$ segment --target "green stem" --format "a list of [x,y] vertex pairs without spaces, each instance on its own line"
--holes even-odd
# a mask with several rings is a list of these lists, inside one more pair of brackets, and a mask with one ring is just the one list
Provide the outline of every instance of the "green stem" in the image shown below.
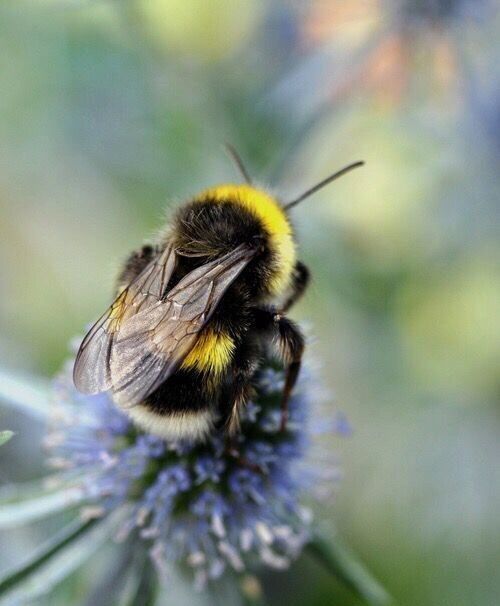
[[78,520],[62,530],[33,553],[22,565],[9,572],[0,579],[0,596],[21,582],[70,543],[90,529],[97,520],[91,520],[84,522]]
[[326,570],[333,574],[369,605],[373,606],[386,606],[392,602],[391,597],[371,574],[337,536],[331,543],[315,533],[306,548],[310,555],[320,562]]

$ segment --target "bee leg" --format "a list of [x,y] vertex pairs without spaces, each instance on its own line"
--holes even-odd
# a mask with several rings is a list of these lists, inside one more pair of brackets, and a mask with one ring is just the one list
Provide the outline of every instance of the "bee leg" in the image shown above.
[[252,345],[246,344],[242,344],[236,354],[233,363],[233,375],[231,383],[226,392],[224,398],[228,405],[223,413],[226,418],[224,427],[226,434],[226,453],[235,459],[239,465],[260,474],[265,474],[264,470],[258,465],[250,461],[241,454],[238,438],[238,433],[240,429],[241,419],[241,414],[252,393],[252,386],[251,381],[258,365],[258,360],[257,353]]
[[225,435],[225,453],[228,455],[237,459],[240,457],[240,454],[238,442],[234,435]]
[[265,476],[265,472],[263,468],[257,464],[250,461],[242,455],[237,441],[234,436],[226,436],[226,454],[230,456],[235,459],[239,466],[243,467],[250,470]]
[[287,312],[294,303],[303,295],[310,281],[310,272],[306,265],[300,261],[298,261],[293,269],[291,291],[289,296],[281,308],[283,312]]
[[128,284],[139,275],[152,259],[156,251],[154,247],[150,245],[144,245],[139,249],[131,253],[127,259],[119,276],[117,282],[119,289],[122,284]]
[[251,381],[258,365],[256,353],[251,346],[243,344],[237,351],[233,361],[233,373],[232,380],[225,395],[225,400],[228,404],[223,412],[226,419],[225,424],[225,430],[229,436],[233,436],[240,430],[240,416],[252,393],[252,386]]
[[304,338],[300,330],[296,324],[281,314],[272,309],[266,309],[258,308],[254,310],[254,316],[257,329],[269,335],[276,344],[279,357],[286,367],[285,382],[282,398],[281,407],[281,431],[285,431],[288,419],[288,404],[300,370],[302,357],[304,349]]
[[285,377],[285,383],[282,396],[281,409],[281,431],[285,431],[288,419],[288,405],[294,387],[299,374],[304,348],[304,339],[302,334],[298,328],[293,322],[279,314],[275,314],[274,322],[277,326],[278,340],[278,348],[283,361],[287,366]]

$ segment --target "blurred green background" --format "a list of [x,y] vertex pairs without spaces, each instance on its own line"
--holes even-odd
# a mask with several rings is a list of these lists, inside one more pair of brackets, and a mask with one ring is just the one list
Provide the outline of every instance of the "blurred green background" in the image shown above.
[[[500,22],[498,6],[486,0],[317,0],[288,2],[248,0],[3,0],[0,6],[0,358],[4,367],[48,375],[55,373],[68,355],[67,343],[101,313],[110,298],[113,278],[122,259],[160,226],[167,210],[204,187],[238,179],[221,146],[225,140],[234,143],[258,181],[285,196],[295,195],[346,163],[363,158],[367,166],[339,181],[293,211],[303,258],[314,270],[314,284],[292,315],[310,326],[313,356],[322,362],[322,376],[355,429],[351,438],[331,441],[340,454],[345,477],[334,503],[316,507],[318,515],[330,519],[401,605],[497,606],[500,602],[499,430],[500,288],[497,208],[500,191]],[[266,578],[265,588],[271,604],[352,605],[359,603],[305,559],[287,572]],[[1,479],[19,479],[40,473],[32,458],[38,430],[24,423],[17,454],[1,467]],[[73,580],[46,603],[80,603],[82,582]]]

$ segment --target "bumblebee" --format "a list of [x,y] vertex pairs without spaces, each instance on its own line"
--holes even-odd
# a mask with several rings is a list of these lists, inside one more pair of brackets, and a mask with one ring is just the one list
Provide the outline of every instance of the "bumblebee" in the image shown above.
[[253,185],[239,157],[233,148],[228,148],[247,183],[229,184],[207,189],[185,204],[176,212],[171,225],[164,230],[153,245],[147,244],[130,255],[119,276],[116,299],[83,339],[74,364],[74,384],[80,392],[91,394],[109,391],[113,400],[140,428],[165,438],[201,441],[211,432],[219,430],[229,436],[238,433],[241,412],[252,394],[252,379],[263,356],[271,350],[286,369],[281,408],[281,429],[286,430],[288,402],[299,372],[304,348],[304,338],[299,327],[285,315],[304,292],[309,282],[309,270],[297,257],[295,237],[288,213],[291,208],[342,174],[362,164],[358,161],[332,175],[287,204],[282,204],[273,195]]

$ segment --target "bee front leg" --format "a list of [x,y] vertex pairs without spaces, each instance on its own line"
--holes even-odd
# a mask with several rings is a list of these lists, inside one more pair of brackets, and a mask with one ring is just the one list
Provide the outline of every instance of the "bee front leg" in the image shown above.
[[123,284],[128,284],[134,280],[150,262],[156,253],[156,248],[149,244],[145,244],[139,249],[131,253],[124,264],[117,281],[118,290],[121,290]]
[[285,382],[282,398],[281,407],[281,431],[285,431],[288,419],[288,408],[290,397],[299,374],[305,344],[303,335],[296,324],[281,314],[271,309],[259,309],[255,311],[256,325],[272,338],[277,350],[278,356],[286,367]]
[[310,272],[307,266],[299,260],[294,267],[292,278],[292,282],[289,296],[288,297],[281,308],[283,312],[288,311],[293,304],[303,295],[310,281]]

